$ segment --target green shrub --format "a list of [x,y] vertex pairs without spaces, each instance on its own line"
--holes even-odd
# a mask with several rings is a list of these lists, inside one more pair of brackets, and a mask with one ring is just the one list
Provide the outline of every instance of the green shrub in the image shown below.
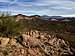
[[11,20],[14,18],[11,18],[8,16],[3,17],[3,14],[0,18],[0,36],[2,36],[6,37],[4,36],[9,37],[14,36],[20,34],[20,33],[22,30],[23,29],[21,24],[20,23],[15,21],[16,20]]

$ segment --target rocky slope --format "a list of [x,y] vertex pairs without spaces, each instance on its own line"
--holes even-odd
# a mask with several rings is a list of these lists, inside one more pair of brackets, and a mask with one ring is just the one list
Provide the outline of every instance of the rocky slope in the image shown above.
[[11,39],[7,38],[0,38],[0,56],[62,56],[73,55],[74,54],[71,50],[70,44],[66,41],[62,40],[64,39],[58,38],[54,35],[51,35],[45,32],[42,32],[34,30],[29,32],[23,33],[21,35]]

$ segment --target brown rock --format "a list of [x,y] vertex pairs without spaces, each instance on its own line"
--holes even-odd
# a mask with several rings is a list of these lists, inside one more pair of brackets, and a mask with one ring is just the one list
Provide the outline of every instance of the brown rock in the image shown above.
[[0,45],[2,46],[6,46],[8,43],[10,39],[8,38],[2,38],[1,36],[0,40],[1,44]]

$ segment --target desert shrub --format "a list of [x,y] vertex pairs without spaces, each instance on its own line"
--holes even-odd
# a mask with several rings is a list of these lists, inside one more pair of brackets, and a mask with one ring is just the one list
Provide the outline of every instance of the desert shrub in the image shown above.
[[0,36],[2,36],[6,37],[4,36],[8,37],[15,36],[19,34],[20,34],[21,30],[22,32],[22,27],[20,23],[15,21],[16,20],[12,20],[9,16],[2,16],[4,15],[0,16]]

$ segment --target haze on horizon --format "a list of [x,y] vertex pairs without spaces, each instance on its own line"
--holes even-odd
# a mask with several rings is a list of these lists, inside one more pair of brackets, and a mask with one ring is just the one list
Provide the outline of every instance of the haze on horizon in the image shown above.
[[7,11],[12,13],[12,15],[19,14],[33,15],[55,15],[53,16],[57,15],[68,16],[75,16],[75,0],[0,0],[0,11]]

